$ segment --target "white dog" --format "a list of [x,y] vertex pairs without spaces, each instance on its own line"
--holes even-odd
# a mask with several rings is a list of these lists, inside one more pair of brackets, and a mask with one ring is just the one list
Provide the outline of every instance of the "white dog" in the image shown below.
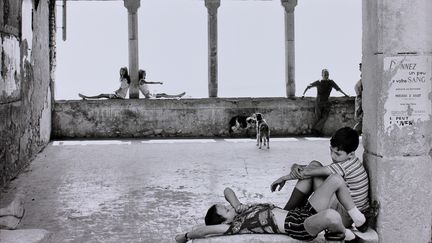
[[257,147],[258,145],[260,150],[261,149],[263,143],[268,149],[270,148],[269,144],[270,136],[270,131],[269,127],[267,123],[263,118],[262,114],[260,113],[255,113],[251,115],[253,116],[247,118],[246,120],[248,124],[248,126],[256,126],[257,140]]

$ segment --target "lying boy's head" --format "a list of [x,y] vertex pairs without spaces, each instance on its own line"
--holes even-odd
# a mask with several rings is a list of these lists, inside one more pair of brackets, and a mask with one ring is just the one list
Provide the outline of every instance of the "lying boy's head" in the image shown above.
[[331,154],[333,162],[337,163],[338,162],[342,162],[352,158],[355,156],[355,151],[359,144],[359,137],[357,132],[353,129],[349,127],[345,127],[336,131],[330,140],[331,149]]
[[358,148],[359,142],[359,136],[357,132],[353,129],[349,127],[345,127],[337,130],[332,137],[331,136],[330,143],[331,147],[336,148],[347,153],[349,153],[353,152]]
[[205,224],[208,225],[214,225],[231,222],[234,217],[236,214],[234,208],[225,206],[220,204],[215,204],[209,208],[205,217]]

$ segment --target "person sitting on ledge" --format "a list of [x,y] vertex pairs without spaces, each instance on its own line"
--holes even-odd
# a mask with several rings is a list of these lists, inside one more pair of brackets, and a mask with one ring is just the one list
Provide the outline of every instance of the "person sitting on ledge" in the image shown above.
[[150,93],[148,86],[148,84],[158,84],[162,85],[164,83],[160,82],[145,81],[146,75],[146,71],[141,69],[138,74],[139,84],[139,88],[145,98],[149,99],[150,98],[178,98],[178,99],[182,97],[186,94],[185,92],[175,95],[169,95],[165,93],[158,93],[154,94]]
[[353,240],[355,236],[352,231],[345,229],[341,218],[338,212],[329,208],[332,196],[336,195],[340,202],[347,210],[357,227],[362,227],[366,220],[364,215],[356,208],[343,179],[343,178],[336,174],[328,176],[323,183],[316,190],[304,205],[292,210],[285,210],[270,204],[257,204],[247,205],[241,204],[234,192],[229,187],[224,190],[225,199],[230,203],[230,207],[220,204],[216,204],[210,207],[205,217],[205,226],[197,226],[188,232],[176,235],[175,239],[177,243],[186,242],[190,239],[203,238],[207,236],[213,236],[249,233],[284,234],[295,239],[305,241],[313,240],[321,231],[325,230],[325,237],[341,240]]
[[4,229],[11,230],[16,229],[23,217],[25,212],[23,202],[20,197],[15,197],[15,199],[7,206],[3,208],[0,208],[0,229]]
[[125,99],[131,80],[130,82],[130,77],[128,73],[128,69],[126,67],[122,67],[120,70],[120,84],[121,82],[120,88],[115,91],[114,90],[114,94],[101,94],[94,96],[87,96],[80,93],[78,94],[83,100],[90,99],[98,99],[102,98],[113,99]]

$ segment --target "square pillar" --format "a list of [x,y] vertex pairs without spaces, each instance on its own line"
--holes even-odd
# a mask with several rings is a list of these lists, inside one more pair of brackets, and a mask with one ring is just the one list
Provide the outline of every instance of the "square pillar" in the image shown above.
[[128,39],[129,61],[129,73],[131,81],[129,89],[129,98],[134,99],[139,99],[138,79],[139,59],[138,36],[138,16],[137,12],[140,5],[140,0],[124,0],[124,5],[128,11]]
[[220,5],[220,0],[205,0],[205,5],[208,11],[208,85],[209,97],[217,97],[218,87],[218,79],[217,81],[218,73],[218,69],[217,44],[217,10]]
[[362,57],[363,107],[364,113],[363,126],[364,161],[369,173],[372,199],[380,202],[381,206],[377,220],[376,228],[380,242],[429,242],[431,238],[432,204],[432,159],[432,111],[432,30],[429,25],[432,21],[432,3],[428,0],[407,1],[403,0],[363,0],[363,32]]
[[285,43],[285,74],[286,94],[289,98],[295,96],[295,38],[294,11],[297,4],[297,0],[281,0],[281,3],[284,8]]

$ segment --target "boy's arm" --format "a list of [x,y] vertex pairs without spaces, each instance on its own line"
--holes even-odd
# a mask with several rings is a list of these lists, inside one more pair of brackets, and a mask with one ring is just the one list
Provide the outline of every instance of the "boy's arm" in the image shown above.
[[328,176],[332,174],[331,170],[327,167],[325,166],[321,167],[305,167],[301,172],[301,173],[303,176],[303,178],[307,178],[319,176]]
[[217,225],[199,226],[184,234],[177,234],[175,238],[176,242],[181,243],[187,242],[189,239],[203,238],[210,235],[222,235],[229,229],[229,225],[225,224],[219,224]]
[[226,189],[225,187],[224,194],[225,198],[230,204],[233,208],[235,208],[241,204],[234,192],[231,188],[227,187]]
[[233,190],[227,187],[226,189],[225,187],[224,194],[225,198],[235,210],[239,214],[243,212],[249,208],[248,206],[241,203],[238,199]]
[[271,185],[271,191],[273,192],[279,187],[278,191],[280,191],[283,187],[285,184],[285,183],[287,180],[302,179],[303,175],[302,176],[301,171],[307,166],[305,165],[292,164],[291,170],[290,174],[283,176],[274,181]]

